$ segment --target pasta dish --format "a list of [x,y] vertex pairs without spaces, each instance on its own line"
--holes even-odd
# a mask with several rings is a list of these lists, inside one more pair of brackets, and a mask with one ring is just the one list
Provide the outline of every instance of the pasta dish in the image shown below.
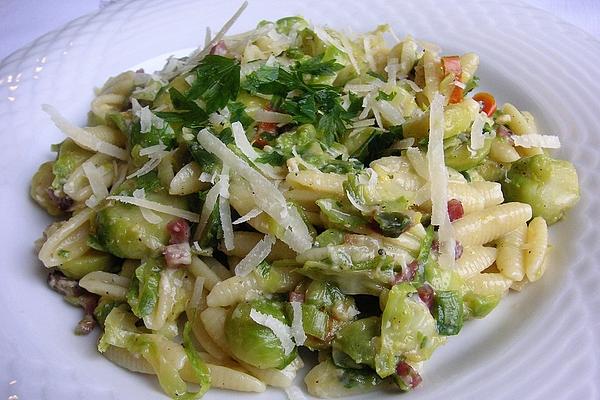
[[448,337],[459,334],[465,321],[485,317],[511,289],[518,291],[542,277],[549,256],[548,226],[560,220],[579,199],[578,175],[570,162],[553,158],[547,151],[560,147],[559,137],[539,133],[533,115],[509,103],[499,104],[491,93],[478,91],[477,54],[445,55],[438,46],[408,37],[401,39],[386,24],[360,36],[314,25],[299,16],[263,22],[247,33],[225,36],[242,9],[214,37],[208,31],[205,45],[185,58],[169,58],[161,72],[127,71],[109,79],[95,94],[85,128],[70,122],[49,104],[42,107],[66,139],[52,147],[58,156],[40,166],[32,181],[31,197],[59,222],[50,224],[38,242],[39,258],[49,271],[48,284],[85,313],[76,331],[77,335],[101,329],[98,351],[113,363],[132,371],[156,375],[164,392],[173,399],[199,399],[210,387],[260,393],[270,386],[283,388],[291,398],[303,398],[293,379],[310,351],[318,360],[303,379],[308,393],[320,397],[343,397],[380,389],[409,391],[422,384],[423,364]]

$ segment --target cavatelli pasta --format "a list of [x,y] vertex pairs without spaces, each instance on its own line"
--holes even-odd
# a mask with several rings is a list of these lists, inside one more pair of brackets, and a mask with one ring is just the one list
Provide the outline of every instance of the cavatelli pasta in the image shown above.
[[498,239],[497,244],[497,253],[496,264],[501,273],[508,278],[517,281],[521,281],[525,275],[524,254],[524,250],[527,233],[527,227],[526,223],[522,223],[515,229],[507,233]]
[[485,270],[493,264],[497,257],[497,253],[496,248],[492,247],[476,246],[469,246],[464,248],[461,257],[456,262],[456,272],[462,277],[466,278],[477,274]]
[[540,217],[536,217],[530,221],[527,230],[526,241],[524,246],[525,250],[524,263],[525,272],[529,281],[534,282],[540,278],[544,272],[545,268],[545,262],[548,246],[548,231],[546,221]]

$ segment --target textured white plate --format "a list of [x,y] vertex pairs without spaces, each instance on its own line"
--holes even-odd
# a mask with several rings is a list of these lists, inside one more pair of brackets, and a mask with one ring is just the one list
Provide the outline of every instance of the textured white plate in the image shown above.
[[[408,34],[440,44],[447,53],[474,51],[481,56],[480,78],[484,89],[492,91],[500,102],[509,101],[532,112],[539,120],[541,131],[560,135],[564,146],[557,155],[574,161],[581,177],[582,200],[564,222],[552,227],[553,258],[543,279],[520,294],[512,293],[486,320],[469,322],[462,333],[436,353],[427,366],[422,387],[402,399],[595,399],[600,397],[599,337],[600,311],[599,228],[600,140],[598,136],[600,43],[578,29],[536,9],[503,1],[438,1],[432,0],[348,2],[315,0],[292,2],[254,0],[233,29],[236,33],[253,27],[258,20],[300,13],[317,23],[364,32],[380,23],[389,22],[400,36]],[[52,157],[48,146],[63,139],[39,108],[41,103],[50,102],[71,119],[83,125],[94,85],[100,85],[108,76],[161,55],[201,44],[206,24],[216,31],[238,6],[238,2],[184,0],[117,2],[94,14],[77,19],[60,30],[49,33],[0,62],[0,199],[2,255],[0,289],[0,398],[39,399],[163,399],[155,380],[124,371],[95,354],[95,336],[75,337],[71,331],[81,315],[47,288],[44,274],[31,246],[50,219],[27,198],[29,180],[39,164]],[[285,398],[282,392],[273,390],[261,395],[234,395],[245,398]],[[226,399],[234,393],[214,391],[207,394],[206,399]]]

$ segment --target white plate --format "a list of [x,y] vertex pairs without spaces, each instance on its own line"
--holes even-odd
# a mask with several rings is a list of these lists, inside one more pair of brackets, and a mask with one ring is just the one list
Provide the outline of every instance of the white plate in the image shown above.
[[[353,2],[313,0],[301,2],[253,1],[231,32],[250,29],[259,21],[299,13],[317,22],[361,32],[388,21],[399,35],[409,34],[440,44],[447,53],[474,51],[481,56],[480,78],[484,89],[492,91],[500,102],[509,101],[532,112],[539,120],[542,131],[560,134],[564,147],[556,154],[574,162],[578,168],[583,198],[565,220],[552,228],[553,258],[543,279],[520,294],[513,293],[485,320],[469,322],[462,333],[436,353],[426,367],[423,387],[401,398],[414,399],[575,399],[591,399],[600,397],[599,342],[600,314],[599,230],[597,226],[600,147],[598,132],[600,43],[578,29],[534,8],[503,1],[440,1],[430,0]],[[0,289],[0,398],[17,395],[19,399],[157,399],[164,398],[154,380],[119,369],[95,353],[95,336],[75,337],[71,331],[82,314],[48,289],[32,245],[50,219],[28,199],[29,180],[39,164],[53,157],[48,146],[63,139],[40,109],[40,103],[52,103],[69,118],[83,125],[94,85],[100,85],[106,77],[160,55],[201,44],[206,24],[216,31],[238,6],[238,2],[185,0],[171,1],[119,1],[46,35],[8,57],[0,65],[0,177],[3,256]],[[237,395],[246,398],[285,398],[282,392],[271,390],[265,395]],[[206,399],[228,399],[233,393],[213,390]]]

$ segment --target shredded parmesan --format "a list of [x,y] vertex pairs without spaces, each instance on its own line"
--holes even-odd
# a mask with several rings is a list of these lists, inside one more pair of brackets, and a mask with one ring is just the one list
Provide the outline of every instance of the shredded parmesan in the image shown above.
[[480,112],[475,118],[471,127],[470,136],[470,146],[472,150],[478,150],[484,147],[484,141],[485,137],[483,133],[483,128],[485,124],[487,117],[486,113]]
[[83,148],[93,151],[95,151],[114,157],[121,160],[128,160],[128,154],[126,150],[107,142],[103,141],[84,129],[76,126],[67,121],[55,108],[47,104],[43,104],[42,108],[51,118],[57,128]]
[[198,134],[197,138],[202,147],[222,160],[223,164],[229,166],[235,173],[248,182],[253,192],[256,205],[275,220],[286,232],[282,240],[298,253],[312,247],[312,238],[305,223],[297,212],[291,213],[285,198],[278,188],[271,182],[234,153],[221,141],[207,130],[203,129]]
[[251,319],[258,324],[269,328],[279,340],[286,355],[290,354],[293,350],[295,346],[291,338],[291,329],[286,324],[270,315],[262,313],[254,309],[251,309],[250,314]]
[[319,39],[320,39],[327,44],[333,46],[348,56],[349,60],[356,72],[360,74],[360,69],[356,60],[353,53],[351,45],[345,37],[341,37],[341,44],[336,40],[324,29],[314,25],[313,30]]
[[82,164],[83,171],[89,182],[93,195],[85,202],[87,206],[92,208],[96,206],[98,203],[109,195],[109,193],[102,176],[103,174],[88,160]]
[[220,181],[208,191],[203,205],[199,222],[198,226],[194,235],[194,240],[198,240],[203,232],[207,224],[208,220],[214,209],[214,207],[217,203],[220,192]]
[[372,126],[375,122],[375,119],[373,118],[369,119],[367,119],[358,121],[353,123],[352,128],[360,128]]
[[200,216],[196,213],[185,210],[175,207],[166,205],[146,199],[140,199],[128,196],[110,196],[106,199],[111,200],[119,201],[123,203],[130,204],[158,212],[183,218],[189,221],[197,223]]
[[[152,224],[158,224],[158,223],[162,222],[162,218],[151,210],[146,208],[140,208],[143,218],[147,221]],[[137,189],[132,193],[133,197],[140,199],[145,199],[145,191],[142,187],[142,189]]]
[[546,148],[550,148],[555,149],[561,147],[560,141],[558,136],[550,135],[530,134],[518,136],[519,135],[513,135],[512,138],[515,145],[520,147],[527,148],[537,147]]
[[221,172],[219,182],[219,212],[223,233],[224,244],[227,250],[233,250],[235,246],[234,242],[233,227],[231,217],[231,211],[229,201],[229,168],[224,165]]
[[254,160],[259,157],[258,153],[254,149],[248,139],[242,125],[239,121],[237,121],[231,124],[232,131],[234,138],[235,143],[242,153],[251,160]]
[[443,96],[436,92],[433,97],[430,107],[430,132],[427,153],[427,157],[432,208],[431,220],[431,224],[439,226],[438,232],[441,252],[439,261],[442,266],[447,267],[451,267],[454,263],[454,243],[452,227],[448,213],[447,200],[448,202],[448,173],[445,165],[443,144],[445,123],[444,118],[443,107],[445,100]]
[[292,121],[293,119],[291,115],[277,112],[260,109],[252,111],[249,114],[255,121],[260,122],[271,123],[286,124]]
[[261,214],[262,214],[263,211],[257,208],[254,208],[244,215],[240,217],[231,223],[234,225],[240,224],[248,221],[256,217]]
[[244,276],[248,274],[263,261],[264,261],[271,251],[272,246],[274,245],[276,240],[274,236],[270,235],[265,235],[248,253],[238,264],[235,268],[235,274],[239,276]]
[[302,304],[296,301],[292,301],[291,304],[293,312],[293,319],[291,328],[291,332],[295,342],[298,346],[303,345],[307,337],[306,336],[303,326],[302,308]]

